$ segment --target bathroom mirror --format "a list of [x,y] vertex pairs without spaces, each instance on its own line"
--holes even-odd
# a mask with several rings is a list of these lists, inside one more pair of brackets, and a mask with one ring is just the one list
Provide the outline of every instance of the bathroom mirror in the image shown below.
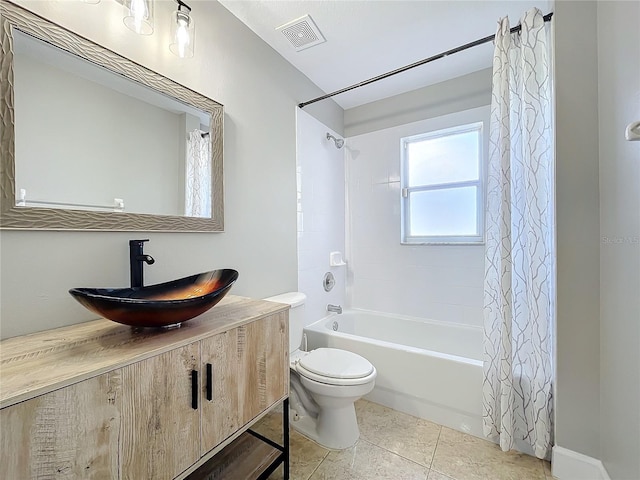
[[222,131],[223,115],[222,105],[19,7],[2,1],[0,7],[2,30],[0,61],[0,113],[1,185],[0,227],[11,229],[141,231],[223,231]]

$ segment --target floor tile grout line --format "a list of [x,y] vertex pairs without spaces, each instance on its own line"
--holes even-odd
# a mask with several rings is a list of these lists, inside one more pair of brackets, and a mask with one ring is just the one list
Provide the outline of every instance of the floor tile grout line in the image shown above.
[[429,466],[430,471],[432,469],[435,458],[435,457],[439,443],[440,438],[442,434],[442,431],[443,427],[441,424],[440,426],[437,439],[436,438],[436,443],[434,447]]
[[409,461],[418,465],[425,468],[429,469],[431,468],[427,465],[422,465],[424,464],[418,462],[413,459],[407,457],[397,452],[392,451],[385,447],[372,442],[365,439],[362,439],[368,443],[384,450],[387,452]]
[[309,480],[315,473],[326,459],[330,452],[329,449],[325,454],[322,459],[311,473],[307,478],[307,480]]
[[378,445],[366,439],[362,438],[361,438],[357,441],[362,441],[368,444],[386,451],[387,452],[393,455],[408,461],[420,467],[429,469],[430,468],[412,459],[406,457],[396,452],[390,450],[384,447],[385,446]]
[[[436,440],[436,444],[434,448],[429,468],[429,474],[433,471],[442,475],[443,475],[447,476],[442,472],[437,471],[433,468],[435,457],[439,443],[443,428],[445,428],[441,425],[440,424],[440,429],[438,434],[438,438]],[[448,477],[452,480],[457,480],[452,477]]]
[[392,451],[384,446],[374,442],[373,440],[369,440],[365,438],[361,437],[361,439],[388,452],[426,468],[431,469],[431,465],[432,465],[440,435],[442,430],[442,425],[436,424],[440,427],[434,448],[428,465],[424,465],[420,463],[397,452]]
[[[360,438],[366,441],[370,444],[374,445],[388,452],[410,461],[416,464],[426,468],[431,469],[431,465],[432,465],[436,447],[435,446],[433,451],[429,465],[424,465],[418,462],[399,453],[393,451],[371,440],[362,437],[362,434]],[[411,417],[413,417],[419,420],[424,420],[420,418],[410,414],[392,409],[392,408],[366,400],[366,402],[371,403],[382,406],[389,409],[394,412]],[[436,440],[436,446],[438,442],[443,426],[440,424],[431,421],[425,420],[430,423],[438,427],[438,436]]]

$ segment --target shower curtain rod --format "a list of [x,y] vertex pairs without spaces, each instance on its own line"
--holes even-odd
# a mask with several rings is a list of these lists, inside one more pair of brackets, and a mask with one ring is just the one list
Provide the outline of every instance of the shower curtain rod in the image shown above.
[[[428,63],[482,44],[487,43],[495,39],[495,34],[493,34],[472,42],[463,45],[441,53],[383,74],[333,92],[299,104],[298,107],[302,109],[306,106],[314,103],[334,96],[378,81]],[[520,32],[521,28],[521,24],[510,29],[510,33]],[[545,22],[550,21],[553,15],[552,11],[543,17]]]

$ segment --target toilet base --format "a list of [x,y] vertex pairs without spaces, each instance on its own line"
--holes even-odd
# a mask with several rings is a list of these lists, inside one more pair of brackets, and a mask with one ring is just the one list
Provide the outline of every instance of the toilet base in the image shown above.
[[314,441],[323,447],[334,450],[341,450],[352,447],[358,441],[360,434],[357,422],[354,405],[350,404],[342,408],[335,408],[325,411],[321,409],[317,419],[306,416],[300,416],[297,421],[292,414],[291,426],[297,431],[306,437]]

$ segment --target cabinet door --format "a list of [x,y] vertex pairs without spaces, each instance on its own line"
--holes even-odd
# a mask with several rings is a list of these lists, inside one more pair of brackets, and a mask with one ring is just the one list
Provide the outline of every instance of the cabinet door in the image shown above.
[[121,424],[120,411],[121,399],[121,370],[116,370],[0,410],[0,479],[119,479],[119,440]]
[[[205,454],[265,410],[270,407],[288,393],[289,379],[288,322],[288,312],[283,312],[253,322],[201,341],[201,353],[202,357],[201,370],[205,378],[201,392],[203,400],[202,417],[202,440],[201,455]],[[212,377],[211,400],[208,399],[207,384],[207,364],[211,364]]]
[[240,360],[240,374],[238,380],[240,425],[244,425],[271,406],[288,393],[289,383],[289,352],[288,329],[288,310],[248,324],[238,328],[238,353]]
[[[238,409],[238,381],[242,373],[239,371],[238,342],[238,329],[233,329],[201,341],[201,371],[204,377],[202,392],[202,436],[201,455],[205,454],[240,428]],[[211,375],[206,371],[210,364]],[[208,389],[208,382],[212,383]]]
[[172,479],[199,459],[200,431],[200,410],[192,408],[192,371],[198,369],[199,360],[199,342],[188,345],[122,368],[123,397],[122,404],[122,474],[124,479],[134,480],[151,479],[155,480]]

